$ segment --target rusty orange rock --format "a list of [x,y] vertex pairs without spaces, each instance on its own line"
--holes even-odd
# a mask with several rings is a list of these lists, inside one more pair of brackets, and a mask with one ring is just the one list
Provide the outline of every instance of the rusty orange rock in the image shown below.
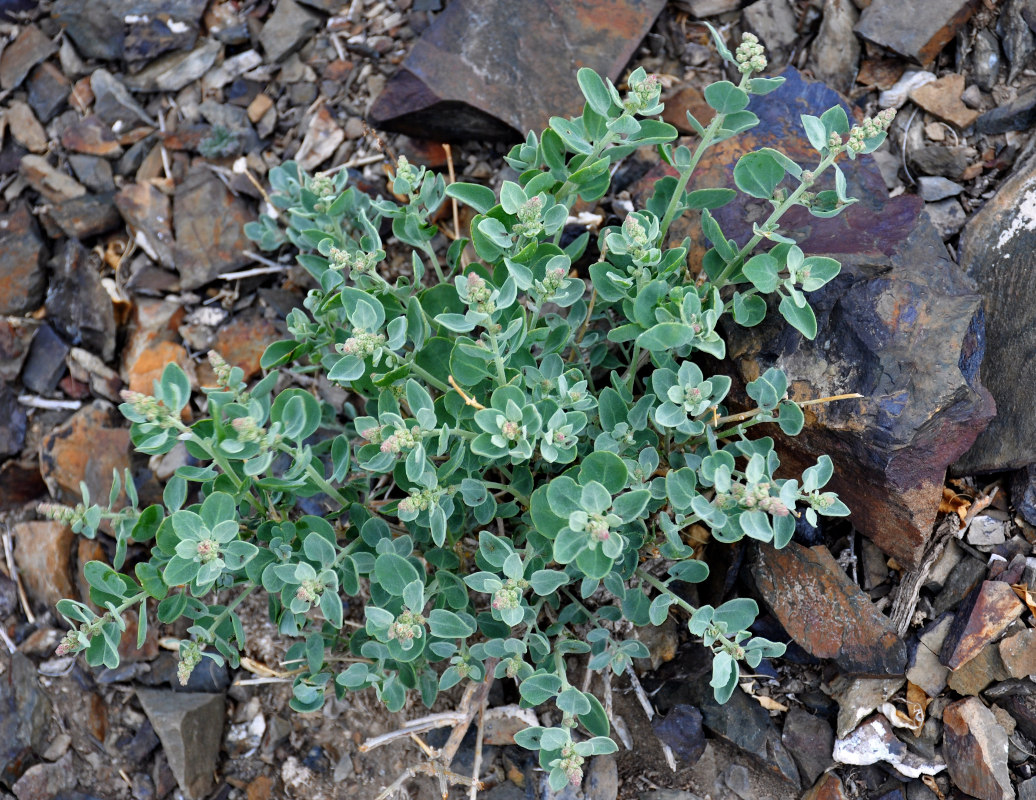
[[35,602],[52,607],[60,599],[72,596],[74,590],[71,578],[71,550],[75,536],[67,525],[54,521],[46,520],[19,523],[13,527],[14,557],[27,591]]
[[65,502],[78,502],[80,481],[86,482],[93,500],[106,501],[114,468],[121,475],[130,462],[130,441],[128,424],[108,401],[97,400],[91,405],[84,407],[43,439],[40,445],[40,471],[53,498]]
[[997,638],[1016,619],[1020,616],[1025,608],[1009,584],[999,581],[985,581],[964,600],[958,612],[953,625],[944,643],[940,656],[943,664],[955,670],[976,656],[988,644]]

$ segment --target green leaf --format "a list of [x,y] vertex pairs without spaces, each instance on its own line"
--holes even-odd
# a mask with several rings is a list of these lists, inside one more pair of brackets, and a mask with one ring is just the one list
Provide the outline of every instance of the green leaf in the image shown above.
[[795,402],[787,401],[781,403],[779,407],[778,423],[783,432],[788,435],[793,436],[797,435],[802,429],[804,425],[804,414],[801,408]]
[[727,633],[735,633],[749,628],[754,622],[759,612],[757,603],[752,598],[736,598],[724,603],[713,611],[712,624],[725,623]]
[[719,113],[724,114],[739,112],[747,107],[749,100],[748,93],[728,81],[718,81],[706,87],[704,91],[704,96],[707,103]]
[[[770,368],[761,376],[746,386],[746,392],[763,410],[768,411],[774,409],[787,393],[788,385],[787,377],[780,369]],[[705,460],[708,461],[716,456],[711,456]]]
[[735,322],[744,327],[752,327],[762,322],[766,315],[767,309],[766,302],[757,295],[745,295],[735,291],[733,299],[733,313]]
[[778,282],[779,265],[776,258],[768,253],[763,253],[752,256],[744,265],[742,270],[746,278],[761,292],[765,294],[772,293],[776,289]]
[[330,566],[334,561],[337,554],[334,545],[316,531],[308,533],[303,542],[303,550],[307,557],[321,565],[321,567],[326,568]]
[[188,403],[191,395],[190,382],[185,372],[174,362],[170,362],[164,369],[159,384],[163,400],[166,406],[178,414]]
[[647,506],[651,493],[647,488],[635,491],[627,492],[618,496],[614,500],[612,510],[625,522],[630,522],[640,517]]
[[841,265],[836,259],[818,256],[812,256],[804,259],[799,271],[803,291],[816,291],[838,275]]
[[790,297],[783,297],[779,305],[779,311],[788,322],[810,340],[815,339],[817,332],[817,322],[813,311],[808,303],[801,307],[797,306]]
[[491,188],[475,184],[459,182],[446,186],[446,196],[459,200],[474,209],[481,214],[485,214],[496,205],[496,196]]
[[734,177],[735,183],[740,190],[754,197],[767,200],[773,197],[774,192],[785,175],[785,169],[769,152],[759,151],[746,154],[739,159],[734,169]]
[[671,350],[685,345],[691,342],[695,336],[694,330],[690,326],[680,322],[663,322],[655,325],[640,335],[636,341],[641,348],[652,352]]
[[720,652],[714,657],[712,678],[710,684],[714,689],[714,697],[718,703],[723,704],[727,702],[738,684],[739,670],[737,662],[726,652]]
[[578,70],[577,75],[577,81],[584,96],[592,109],[603,116],[608,117],[612,102],[610,94],[606,85],[602,79],[594,70],[585,67]]
[[453,612],[443,609],[433,609],[428,616],[429,629],[432,635],[443,639],[466,638],[475,633],[476,627],[473,619],[467,615],[463,617]]
[[[319,401],[307,391],[296,388],[289,388],[280,393],[274,401],[270,411],[271,422],[281,422],[285,429],[285,434],[290,438],[300,442],[310,436],[320,425],[321,417]],[[362,376],[363,363],[353,357],[346,356],[341,360],[352,359],[359,362]]]
[[402,597],[406,585],[421,578],[418,571],[410,561],[394,553],[382,553],[375,559],[374,576],[379,585],[392,596]]
[[776,90],[785,82],[785,78],[781,77],[775,78],[753,78],[748,81],[748,89],[751,94],[758,95],[765,95]]
[[584,486],[592,480],[602,484],[613,496],[626,487],[628,480],[628,470],[622,459],[614,453],[603,451],[597,451],[585,457],[579,471],[579,483]]
[[559,709],[564,712],[575,715],[589,713],[591,710],[590,702],[582,692],[574,687],[570,686],[563,690],[556,700],[556,704]]
[[835,132],[842,137],[847,136],[850,129],[848,117],[844,108],[840,105],[836,105],[829,109],[821,115],[820,120],[823,125],[828,136]]
[[688,208],[694,210],[719,208],[729,203],[736,197],[736,193],[733,189],[721,188],[701,189],[690,192],[685,195],[685,203]]
[[586,713],[578,715],[579,722],[594,736],[608,736],[610,729],[608,718],[602,705],[598,699],[592,694],[588,694],[587,697],[591,706],[591,710]]
[[566,573],[558,570],[543,569],[535,571],[530,578],[531,587],[536,594],[542,596],[546,596],[554,594],[559,588],[569,583],[570,579]]
[[553,698],[559,693],[562,685],[561,679],[555,674],[543,672],[537,672],[524,679],[518,688],[523,701],[530,706],[536,706]]

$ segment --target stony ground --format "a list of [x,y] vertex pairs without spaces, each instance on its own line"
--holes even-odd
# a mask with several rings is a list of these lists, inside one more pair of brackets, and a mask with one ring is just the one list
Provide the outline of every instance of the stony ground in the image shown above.
[[[1036,435],[1032,281],[1036,198],[1030,189],[1036,108],[1036,2],[843,0],[651,0],[589,3],[578,24],[596,32],[570,53],[555,46],[546,3],[523,3],[502,35],[520,43],[504,71],[472,83],[451,58],[466,48],[492,55],[474,22],[495,7],[462,0],[1,0],[0,5],[0,473],[0,625],[0,798],[90,800],[166,798],[370,798],[427,757],[409,738],[363,753],[359,745],[427,712],[416,706],[394,718],[363,694],[304,717],[289,711],[290,684],[280,664],[285,650],[259,598],[248,599],[248,656],[240,670],[200,669],[180,692],[168,640],[183,631],[152,627],[141,651],[126,645],[121,667],[99,671],[53,654],[63,629],[52,607],[58,598],[85,595],[81,564],[113,555],[110,539],[83,540],[34,513],[39,500],[75,501],[81,480],[101,498],[114,468],[130,467],[147,502],[180,462],[129,456],[128,428],[114,409],[121,388],[147,391],[166,362],[178,361],[201,386],[212,378],[202,355],[212,347],[256,377],[259,355],[310,285],[289,252],[260,253],[241,230],[260,210],[268,169],[292,157],[311,170],[342,168],[370,192],[384,192],[386,152],[477,182],[498,182],[512,128],[536,123],[572,97],[550,83],[577,63],[602,64],[618,78],[637,65],[664,77],[668,120],[689,135],[684,110],[705,116],[701,87],[723,75],[702,20],[733,36],[755,31],[798,92],[768,108],[754,143],[792,146],[798,113],[845,98],[858,117],[890,104],[900,109],[888,148],[854,166],[849,183],[870,194],[843,229],[802,229],[807,251],[838,253],[853,281],[825,300],[824,375],[811,376],[811,392],[834,374],[870,387],[876,403],[817,415],[804,447],[834,451],[854,514],[849,524],[805,531],[782,553],[745,547],[707,549],[714,580],[699,590],[711,601],[737,593],[761,599],[764,635],[791,640],[787,656],[747,676],[727,707],[712,703],[700,649],[676,622],[644,633],[653,658],[610,687],[620,753],[594,762],[580,791],[586,799],[878,798],[1036,798],[1036,559]],[[529,754],[509,744],[511,687],[494,686],[481,761],[487,799],[551,797]],[[588,211],[614,222],[661,167],[642,158],[622,166],[614,193]],[[798,363],[763,336],[738,342],[743,370],[777,358]],[[438,781],[425,775],[403,783],[398,796],[436,798]],[[473,726],[451,767],[470,776],[476,759]],[[401,91],[399,75],[410,67],[425,77],[418,92]],[[465,101],[418,115],[414,97]],[[311,387],[336,407],[347,398],[320,382]],[[458,691],[440,699],[436,712],[464,705]],[[719,158],[703,167],[721,180],[727,165]],[[429,747],[444,745],[445,729],[424,736]],[[480,91],[497,79],[511,94]]]

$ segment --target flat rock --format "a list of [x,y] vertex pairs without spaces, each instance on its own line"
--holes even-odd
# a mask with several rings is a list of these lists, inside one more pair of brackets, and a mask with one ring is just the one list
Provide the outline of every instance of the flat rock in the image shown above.
[[78,239],[85,239],[116,229],[123,221],[115,205],[113,191],[98,195],[90,194],[53,204],[48,211],[49,216],[67,236]]
[[158,736],[177,782],[186,795],[193,800],[200,800],[212,787],[212,776],[216,766],[222,739],[225,710],[225,695],[200,693],[189,694],[166,691],[138,689],[137,695]]
[[109,361],[114,357],[116,341],[116,323],[111,298],[101,282],[100,273],[91,256],[76,239],[68,240],[50,282],[45,303],[50,324],[69,342],[82,345],[98,353],[104,361]]
[[170,53],[155,61],[138,73],[125,77],[125,84],[130,90],[144,92],[178,91],[204,75],[215,63],[222,50],[222,44],[216,40],[202,38],[192,50]]
[[345,140],[345,134],[343,130],[335,121],[326,105],[322,105],[310,120],[306,128],[306,134],[296,156],[296,160],[302,168],[308,171],[312,171],[332,156],[338,147]]
[[1006,711],[1015,722],[1017,730],[1031,740],[1036,739],[1036,696],[1032,691],[1031,684],[1026,683],[1024,689],[996,701],[997,705]]
[[66,524],[50,520],[17,523],[12,529],[15,545],[14,556],[28,593],[40,605],[52,607],[62,598],[73,597],[75,589],[72,580],[72,547],[76,536]]
[[838,775],[832,772],[826,774],[811,787],[807,792],[803,794],[801,800],[847,800],[847,796],[844,789],[842,782]]
[[982,366],[983,381],[996,400],[997,416],[968,452],[954,466],[955,471],[971,473],[1017,468],[1036,462],[1036,406],[1026,388],[1036,384],[1036,359],[1030,357],[1036,345],[1036,305],[1033,287],[1036,283],[1036,168],[1030,164],[1005,182],[996,193],[968,222],[961,237],[960,254],[961,265],[976,283],[982,296],[986,323],[987,357]]
[[764,600],[790,636],[811,655],[834,660],[844,672],[880,675],[901,675],[906,667],[907,647],[896,633],[888,619],[877,611],[867,595],[847,577],[825,546],[806,548],[793,542],[781,550],[765,545],[760,546],[751,568],[757,586]]
[[[131,39],[129,57],[137,62],[143,54],[133,48],[133,36],[138,27],[155,17],[175,24],[176,29],[185,26],[196,29],[208,3],[203,0],[178,0],[174,3],[167,0],[90,0],[89,4],[78,0],[56,0],[52,10],[53,16],[63,26],[83,56],[104,60],[116,60],[126,55],[127,39]],[[139,18],[132,24],[127,24],[126,16]]]
[[916,169],[926,174],[946,177],[952,180],[961,180],[970,163],[970,159],[974,151],[963,145],[952,145],[931,144],[910,151],[908,157],[912,166]]
[[274,321],[267,318],[256,310],[246,310],[218,329],[214,348],[230,365],[239,367],[245,372],[245,380],[249,380],[260,373],[260,359],[267,346],[277,340],[283,338],[283,332]]
[[933,227],[945,242],[959,233],[967,221],[967,215],[959,201],[955,197],[940,201],[926,204],[924,213]]
[[839,706],[836,733],[838,738],[845,738],[869,715],[887,701],[905,685],[905,679],[901,677],[883,678],[849,678],[841,675],[832,685],[833,695]]
[[[138,14],[129,18],[133,21],[128,23],[123,48],[123,58],[130,67],[130,72],[136,72],[159,56],[170,51],[181,50],[187,51],[194,47],[198,34],[198,26],[191,20],[184,21],[171,18],[168,11],[156,14]],[[175,12],[178,7],[167,3],[166,8]]]
[[13,89],[20,85],[32,68],[56,52],[59,47],[35,25],[29,24],[22,28],[15,40],[7,44],[0,55],[0,88],[7,90]]
[[49,147],[46,132],[41,124],[36,118],[32,109],[27,103],[17,100],[11,100],[5,112],[4,117],[13,139],[32,153],[45,153]]
[[1027,129],[1036,123],[1036,85],[1024,90],[1014,99],[982,114],[976,121],[976,129],[979,133],[988,134],[995,134]]
[[1001,61],[1001,54],[998,39],[991,31],[984,29],[976,33],[971,53],[972,73],[972,78],[977,86],[983,91],[988,92],[995,86],[999,77]]
[[1010,676],[1016,678],[1023,678],[1032,675],[1036,675],[1036,630],[1030,628],[1013,635],[1007,637],[999,643],[999,654]]
[[313,35],[321,25],[321,18],[291,0],[278,0],[273,14],[268,18],[259,35],[259,41],[269,61],[274,62],[281,61],[301,47],[309,37]]
[[22,374],[22,381],[26,388],[39,394],[47,395],[53,392],[66,370],[65,358],[70,348],[49,324],[44,324],[38,330],[32,341]]
[[922,688],[929,697],[937,697],[946,686],[950,670],[940,662],[938,655],[953,623],[953,615],[946,614],[927,627],[920,635],[906,673],[906,678],[912,683]]
[[194,375],[194,364],[183,346],[175,342],[160,340],[138,354],[131,363],[126,365],[125,371],[129,390],[152,395],[154,388],[154,381],[160,378],[165,367],[170,363],[176,362],[189,375]]
[[884,762],[890,765],[903,776],[910,778],[937,774],[947,767],[941,759],[926,759],[910,751],[900,739],[896,737],[888,720],[880,714],[876,714],[863,722],[860,726],[847,736],[836,740],[833,751],[833,759],[838,763],[865,766]]
[[943,748],[950,777],[957,787],[971,796],[985,800],[1013,800],[1015,794],[1011,784],[1008,768],[1008,736],[991,711],[978,698],[970,697],[951,704],[943,711],[944,735]]
[[950,42],[971,16],[979,4],[974,0],[875,0],[864,9],[855,31],[865,38],[890,49],[923,65],[931,63],[946,44]]
[[940,118],[961,128],[965,128],[972,124],[980,113],[967,107],[961,99],[965,86],[965,77],[960,74],[949,74],[913,90],[909,97],[922,108]]
[[20,203],[10,212],[0,216],[0,262],[4,265],[0,273],[0,314],[20,314],[35,310],[42,301],[46,286],[46,275],[43,264],[45,248],[32,215],[24,203]]
[[[725,329],[728,359],[720,367],[735,379],[730,401],[749,405],[742,386],[771,366],[779,366],[789,377],[792,396],[798,400],[857,391],[866,397],[858,401],[827,404],[808,414],[803,432],[795,438],[773,431],[785,468],[795,473],[813,464],[820,453],[830,453],[837,468],[830,486],[853,511],[854,525],[905,567],[917,564],[934,524],[947,467],[965,451],[993,414],[993,402],[977,376],[983,352],[981,301],[972,281],[950,259],[938,233],[921,214],[922,201],[917,196],[890,197],[873,159],[865,156],[843,165],[850,193],[862,200],[833,219],[817,219],[797,207],[782,218],[782,231],[796,239],[807,254],[832,256],[843,263],[839,277],[808,297],[818,319],[818,334],[813,342],[804,338],[773,312],[757,327],[746,329],[731,325]],[[822,84],[807,81],[789,67],[783,87],[751,102],[762,123],[751,131],[707,150],[690,188],[732,186],[732,168],[740,154],[766,146],[778,148],[803,164],[814,158],[798,124],[801,112],[819,114],[840,101],[837,94]],[[742,244],[752,236],[750,219],[766,218],[769,205],[742,196],[713,214],[727,236]],[[701,233],[697,214],[687,214],[671,226],[670,241],[692,237],[691,263],[699,263],[708,246]],[[630,193],[646,200],[657,178],[672,172],[662,163],[631,187]]]
[[197,169],[176,190],[173,205],[173,215],[175,235],[175,263],[184,289],[193,289],[208,283],[222,273],[236,269],[251,261],[243,252],[252,248],[252,243],[244,234],[243,225],[255,218],[255,213],[245,201],[232,195],[218,178],[206,169]]
[[798,707],[792,707],[786,716],[782,733],[782,741],[796,762],[801,776],[807,785],[813,785],[819,777],[833,762],[831,756],[835,738],[833,729],[827,721]]
[[759,38],[766,49],[767,59],[773,67],[780,67],[786,64],[793,48],[797,37],[797,17],[788,0],[757,0],[742,10],[746,24]]
[[860,44],[853,29],[859,19],[859,14],[851,0],[825,0],[820,28],[812,46],[813,73],[816,77],[841,92],[847,93],[851,87],[857,68],[860,52]]
[[47,123],[62,109],[71,91],[71,85],[60,69],[50,62],[46,62],[37,66],[30,75],[28,83],[28,102],[41,122]]
[[32,339],[41,324],[36,320],[20,317],[12,316],[8,317],[0,317],[0,382],[13,383],[16,379],[28,354]]
[[46,731],[51,712],[50,700],[39,684],[36,667],[30,659],[20,652],[8,655],[5,647],[2,664],[5,668],[0,675],[0,782],[10,786],[24,773],[34,754],[42,754],[46,745]]
[[86,189],[71,176],[51,165],[44,157],[36,155],[27,155],[20,160],[19,171],[22,177],[44,198],[49,202],[54,203],[81,196],[86,194]]
[[115,204],[138,244],[154,260],[166,267],[172,268],[175,264],[171,205],[169,198],[151,184],[132,183],[124,186],[115,196]]
[[27,418],[25,410],[18,402],[16,394],[6,382],[0,382],[0,459],[15,455],[19,453],[25,441]]
[[85,482],[93,498],[102,499],[107,497],[111,482],[113,469],[121,475],[130,464],[129,455],[131,450],[128,426],[112,404],[96,399],[92,404],[84,407],[42,439],[40,446],[40,471],[53,497],[59,500],[73,500],[78,502],[80,481]]
[[1020,617],[1025,607],[1008,584],[1000,581],[985,581],[968,596],[958,612],[940,653],[941,662],[951,669],[956,669],[975,656],[990,642],[997,638],[1016,619]]
[[1001,8],[997,19],[996,30],[1001,42],[1004,53],[1010,66],[1007,79],[1008,84],[1014,84],[1018,75],[1036,50],[1036,37],[1024,17],[1025,13],[1033,11],[1030,0],[1007,0]]
[[476,0],[452,0],[415,43],[408,56],[370,109],[369,117],[377,127],[441,141],[474,138],[513,139],[516,131],[523,137],[530,130],[542,131],[552,115],[571,116],[579,114],[584,103],[576,81],[576,69],[586,66],[616,81],[664,5],[664,0],[590,0],[561,7],[536,3],[487,3]]
[[76,153],[113,159],[117,158],[123,154],[123,150],[110,126],[95,115],[90,115],[64,128],[61,137],[61,144],[68,151]]
[[951,569],[933,604],[933,613],[939,615],[957,605],[977,587],[986,575],[986,565],[978,559],[969,555],[963,555]]
[[931,176],[919,176],[918,181],[919,193],[926,202],[934,202],[958,195],[963,191],[964,187],[960,184],[943,177]]
[[661,742],[669,746],[680,763],[687,766],[695,765],[704,753],[707,745],[702,724],[703,719],[700,711],[693,706],[685,704],[675,704],[664,717],[655,717],[652,721],[652,728]]
[[31,766],[11,788],[18,800],[50,800],[62,793],[75,787],[78,782],[77,773],[74,766],[71,749],[54,763],[42,763]]
[[131,127],[140,122],[157,127],[157,124],[131,94],[124,84],[107,70],[98,69],[91,72],[91,87],[95,97],[94,111],[106,124],[114,126],[118,124]]

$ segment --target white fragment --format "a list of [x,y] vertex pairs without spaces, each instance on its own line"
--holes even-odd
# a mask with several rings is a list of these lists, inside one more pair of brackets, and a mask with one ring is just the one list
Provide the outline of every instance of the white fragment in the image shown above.
[[935,81],[936,77],[933,73],[926,71],[908,71],[889,89],[881,93],[878,100],[880,108],[900,108],[905,104],[911,92],[928,83]]
[[903,776],[916,779],[922,775],[934,775],[946,769],[946,764],[939,758],[928,761],[908,750],[905,744],[896,737],[889,722],[884,716],[874,715],[844,738],[836,740],[832,757],[838,763],[864,766],[882,762],[890,764]]
[[996,248],[1000,249],[1023,230],[1033,232],[1036,228],[1036,189],[1033,185],[1034,180],[1026,181],[1024,197],[1018,205],[1009,225],[1003,230],[998,238]]

